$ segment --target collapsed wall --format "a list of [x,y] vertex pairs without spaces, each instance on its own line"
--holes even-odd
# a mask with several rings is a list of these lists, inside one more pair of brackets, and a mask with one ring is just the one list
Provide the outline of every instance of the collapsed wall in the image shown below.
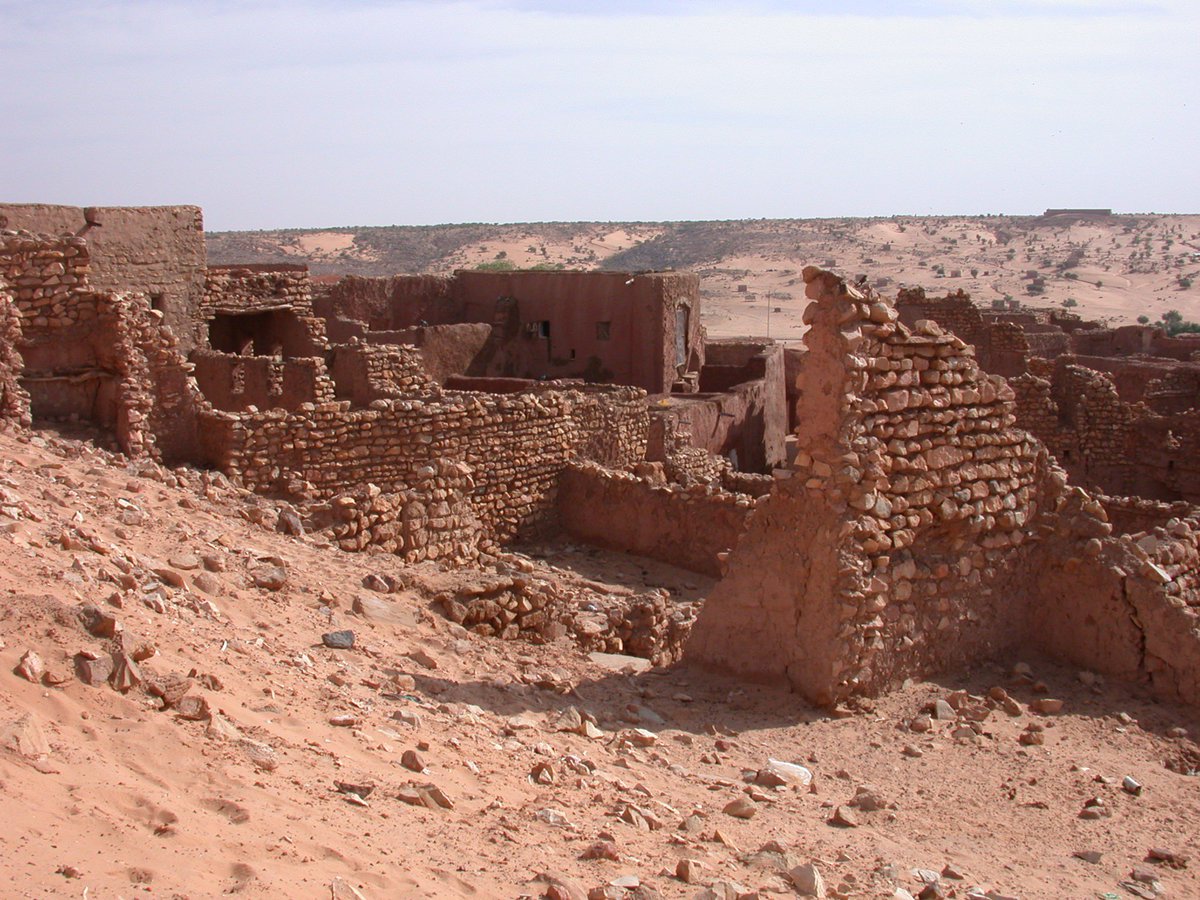
[[19,377],[24,365],[17,348],[21,333],[19,313],[6,283],[0,274],[0,428],[7,422],[15,422],[20,425],[28,426],[31,422],[28,395],[20,384]]
[[26,408],[29,420],[68,418],[90,421],[113,433],[123,450],[131,455],[179,457],[194,438],[194,413],[198,397],[171,331],[161,327],[163,316],[143,294],[92,290],[89,243],[81,237],[41,235],[9,230],[0,233],[0,273],[13,287],[6,329],[7,362],[0,365],[16,375],[18,386],[12,392],[13,402]]
[[144,294],[155,311],[162,313],[163,321],[176,336],[185,354],[204,339],[196,324],[195,311],[203,292],[206,258],[202,213],[198,206],[120,207],[77,207],[46,204],[0,204],[0,227],[40,234],[86,237],[89,257],[89,277],[92,288],[102,292],[128,292]]
[[965,343],[930,321],[904,327],[891,305],[811,266],[804,272],[810,304],[797,433],[800,449],[793,472],[759,502],[746,532],[729,558],[727,574],[707,600],[688,643],[686,657],[749,677],[784,681],[816,703],[833,704],[857,693],[878,693],[899,680],[966,665],[1026,642],[1102,672],[1149,680],[1163,695],[1199,701],[1200,632],[1197,628],[1193,526],[1172,521],[1170,550],[1157,538],[1152,545],[1171,565],[1154,562],[1141,535],[1114,537],[1103,506],[1066,482],[1037,441],[1015,426],[1014,393],[1000,378],[982,373]]

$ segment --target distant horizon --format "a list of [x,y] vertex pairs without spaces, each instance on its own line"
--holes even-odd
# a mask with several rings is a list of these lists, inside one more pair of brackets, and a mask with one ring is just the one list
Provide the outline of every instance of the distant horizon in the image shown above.
[[[705,223],[728,222],[732,223],[784,221],[825,221],[910,218],[918,219],[1042,218],[1044,211],[1036,213],[909,213],[809,216],[768,216],[729,218],[657,219],[563,219],[504,221],[467,220],[424,223],[401,223],[379,224],[358,223],[347,225],[284,226],[253,228],[205,228],[205,233],[230,233],[300,231],[330,231],[373,228],[430,228],[476,226],[505,227],[528,225],[623,224],[652,225],[656,224]],[[1200,216],[1200,212],[1124,211],[1113,210],[1112,217],[1138,216]]]

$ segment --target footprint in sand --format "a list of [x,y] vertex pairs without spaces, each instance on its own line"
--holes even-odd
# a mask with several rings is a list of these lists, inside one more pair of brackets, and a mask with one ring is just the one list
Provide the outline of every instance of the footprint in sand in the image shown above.
[[229,800],[217,798],[210,798],[202,801],[202,805],[209,810],[216,812],[228,819],[232,824],[242,824],[249,820],[250,816],[249,812],[246,808],[235,802]]

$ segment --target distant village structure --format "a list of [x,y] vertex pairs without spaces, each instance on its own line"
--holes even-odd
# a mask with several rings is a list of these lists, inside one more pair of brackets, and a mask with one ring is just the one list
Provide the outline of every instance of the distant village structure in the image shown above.
[[[787,350],[768,340],[709,340],[700,322],[699,278],[687,273],[482,272],[343,279],[315,286],[302,265],[208,266],[198,207],[114,208],[0,204],[0,421],[19,429],[80,420],[107,432],[126,454],[217,470],[256,494],[287,504],[303,527],[325,529],[346,552],[378,547],[404,560],[489,565],[514,542],[560,529],[579,540],[660,559],[720,578],[693,626],[661,604],[616,627],[617,644],[664,662],[680,657],[752,677],[782,681],[815,702],[831,705],[920,676],[1030,646],[1113,677],[1144,682],[1164,698],[1200,703],[1200,374],[1200,342],[1145,327],[1109,329],[1058,314],[978,310],[962,292],[938,299],[907,289],[893,302],[814,266],[804,270],[810,328],[802,348]],[[446,614],[488,635],[555,639],[563,626],[552,606],[447,601]]]

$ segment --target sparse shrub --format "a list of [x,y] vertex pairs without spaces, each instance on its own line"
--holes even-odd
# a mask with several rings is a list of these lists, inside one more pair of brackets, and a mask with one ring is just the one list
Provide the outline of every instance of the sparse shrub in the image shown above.
[[1063,302],[1063,306],[1067,308],[1072,308],[1077,307],[1078,303],[1073,297],[1067,297]]
[[1149,324],[1150,320],[1149,317],[1143,314],[1138,316],[1136,321],[1140,324],[1145,325]]
[[517,268],[510,260],[502,259],[504,260],[496,260],[480,263],[474,268],[479,271],[511,271]]
[[1161,318],[1165,325],[1168,336],[1174,336],[1185,333],[1200,333],[1200,324],[1183,319],[1183,315],[1176,310],[1171,310],[1166,313],[1162,314]]

